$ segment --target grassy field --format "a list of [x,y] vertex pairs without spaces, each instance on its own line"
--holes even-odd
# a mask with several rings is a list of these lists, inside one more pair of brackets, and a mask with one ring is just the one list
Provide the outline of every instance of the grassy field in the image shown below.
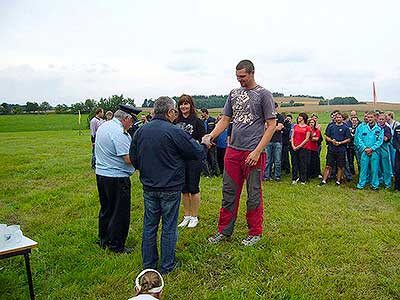
[[[262,241],[253,247],[241,247],[240,242],[246,234],[245,209],[245,195],[241,200],[239,215],[232,241],[210,246],[205,239],[215,232],[221,200],[221,178],[201,178],[202,201],[199,226],[194,229],[180,229],[177,256],[183,266],[165,277],[166,285],[163,299],[383,299],[400,299],[400,196],[392,191],[355,190],[355,181],[339,187],[330,184],[321,188],[317,187],[318,180],[304,186],[291,184],[289,177],[283,177],[282,183],[269,182],[263,183],[265,204],[264,235]],[[95,245],[97,234],[97,217],[99,206],[94,173],[90,167],[90,138],[87,129],[79,136],[72,116],[49,116],[41,116],[40,122],[34,123],[35,116],[0,117],[0,223],[20,224],[25,235],[37,241],[40,245],[31,253],[31,265],[37,299],[127,299],[134,294],[134,278],[142,270],[140,249],[143,214],[142,192],[137,172],[132,177],[132,197],[131,220],[127,246],[135,248],[131,255],[116,255]],[[0,300],[28,299],[28,289],[23,257],[0,260]],[[328,119],[326,112],[320,119]]]

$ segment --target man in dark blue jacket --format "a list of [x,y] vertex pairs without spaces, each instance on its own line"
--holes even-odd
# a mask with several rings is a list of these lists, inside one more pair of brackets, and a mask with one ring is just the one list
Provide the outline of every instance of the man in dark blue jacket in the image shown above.
[[152,120],[138,129],[133,138],[130,150],[130,159],[135,168],[140,171],[140,180],[143,186],[144,204],[144,220],[142,240],[142,260],[144,269],[157,269],[159,257],[157,250],[157,234],[160,218],[162,218],[161,251],[162,255],[160,265],[160,273],[165,274],[173,270],[176,266],[175,252],[178,234],[177,227],[181,193],[185,178],[185,161],[203,159],[207,146],[201,145],[183,130],[172,123],[178,115],[175,101],[168,97],[159,97],[154,104],[154,116]]

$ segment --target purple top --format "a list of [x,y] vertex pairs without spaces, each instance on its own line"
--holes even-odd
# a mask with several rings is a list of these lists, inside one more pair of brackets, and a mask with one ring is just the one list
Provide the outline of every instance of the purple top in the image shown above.
[[223,114],[232,118],[232,133],[230,142],[230,146],[236,150],[251,151],[255,149],[260,141],[265,131],[265,123],[267,120],[276,118],[275,105],[271,92],[258,85],[252,89],[246,89],[242,87],[237,89],[233,89],[230,93],[224,107]]
[[92,137],[95,137],[96,135],[96,133],[101,124],[102,124],[106,121],[105,120],[95,117],[91,119],[90,124],[90,132]]

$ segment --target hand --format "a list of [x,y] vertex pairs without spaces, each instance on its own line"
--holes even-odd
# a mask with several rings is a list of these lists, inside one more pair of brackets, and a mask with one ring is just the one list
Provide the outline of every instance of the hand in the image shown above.
[[260,155],[261,154],[257,151],[255,150],[251,152],[247,157],[245,161],[246,164],[250,166],[255,166],[257,163],[259,159]]
[[202,139],[201,143],[206,145],[209,149],[213,144],[211,141],[211,135],[209,134],[207,134],[203,136]]
[[367,148],[366,147],[365,152],[368,156],[371,156],[373,151],[371,148]]
[[281,123],[277,123],[279,124],[276,126],[276,131],[281,131],[284,127],[285,126]]

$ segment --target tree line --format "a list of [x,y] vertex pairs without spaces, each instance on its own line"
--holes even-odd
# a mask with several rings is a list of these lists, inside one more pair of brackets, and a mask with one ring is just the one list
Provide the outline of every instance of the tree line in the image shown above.
[[[93,114],[93,113],[97,107],[101,107],[106,111],[116,111],[119,104],[129,104],[133,106],[136,106],[133,98],[125,97],[122,95],[113,95],[107,98],[102,98],[98,101],[93,99],[89,99],[69,105],[63,104],[59,104],[53,107],[48,102],[44,101],[40,103],[33,101],[27,101],[25,105],[11,104],[4,102],[0,105],[0,114],[45,113],[52,111],[59,114],[76,113],[79,111],[83,114]],[[197,108],[222,108],[226,101],[228,95],[192,95]],[[335,97],[332,99],[325,99],[321,96],[299,95],[289,95],[292,97],[305,97],[309,98],[320,99],[319,105],[342,105],[363,104],[366,102],[360,102],[354,97]],[[151,98],[145,98],[142,107],[153,107],[154,105],[155,99]],[[281,107],[288,106],[302,106],[302,103],[296,103],[292,100],[287,103],[281,103]],[[284,97],[283,93],[276,92],[272,93],[274,97]],[[177,101],[179,100],[179,96],[174,96],[173,99]]]
[[92,114],[97,107],[102,107],[105,111],[109,110],[115,112],[118,108],[118,104],[129,104],[135,107],[134,99],[128,97],[126,98],[122,95],[113,95],[107,98],[102,98],[98,101],[91,99],[86,99],[85,101],[74,103],[69,106],[65,104],[59,104],[53,107],[49,103],[45,101],[40,103],[33,101],[29,101],[24,105],[14,104],[10,104],[3,102],[0,106],[0,114],[19,114],[26,113],[30,114],[45,113],[52,111],[59,114],[78,113],[79,111],[83,114]]

